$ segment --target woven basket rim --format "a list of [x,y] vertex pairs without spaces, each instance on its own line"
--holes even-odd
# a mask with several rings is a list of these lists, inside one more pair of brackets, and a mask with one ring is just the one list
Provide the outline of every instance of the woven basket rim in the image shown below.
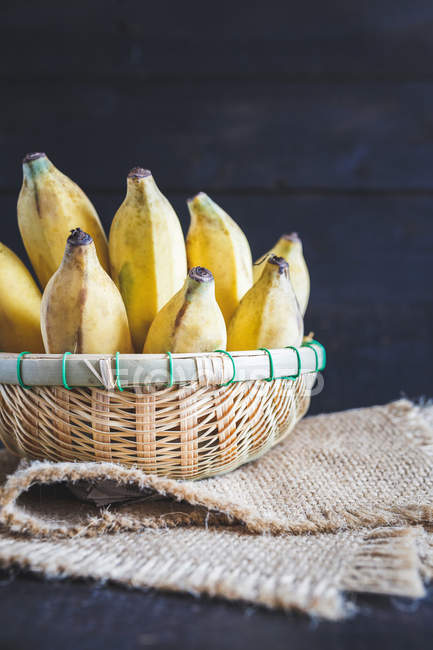
[[302,374],[314,373],[323,369],[326,363],[326,351],[317,340],[299,347],[224,352],[155,354],[72,354],[16,353],[6,352],[0,353],[0,384],[20,384],[26,387],[39,386],[103,387],[109,389],[153,384],[158,386],[192,383],[221,385],[241,381],[266,380],[297,377]]

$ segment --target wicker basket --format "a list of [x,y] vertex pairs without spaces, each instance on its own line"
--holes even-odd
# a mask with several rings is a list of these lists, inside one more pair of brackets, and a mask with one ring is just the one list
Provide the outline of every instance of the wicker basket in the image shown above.
[[13,453],[26,458],[60,461],[106,461],[138,466],[147,472],[174,478],[195,479],[223,473],[255,458],[286,436],[308,409],[311,389],[318,369],[324,366],[325,354],[321,345],[315,343],[298,349],[207,354],[139,355],[34,355],[0,354],[0,438]]

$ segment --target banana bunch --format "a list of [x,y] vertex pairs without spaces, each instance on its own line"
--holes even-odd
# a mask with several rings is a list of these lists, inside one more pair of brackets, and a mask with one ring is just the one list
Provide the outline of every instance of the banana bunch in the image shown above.
[[81,189],[53,165],[43,152],[26,155],[23,162],[23,182],[18,201],[18,223],[24,244],[35,273],[44,291],[42,296],[30,273],[12,251],[0,244],[0,350],[58,353],[124,353],[209,352],[216,349],[243,350],[299,346],[303,337],[303,318],[309,299],[310,281],[301,241],[296,233],[281,236],[273,248],[253,265],[248,241],[238,224],[206,194],[201,192],[187,201],[191,220],[185,243],[177,213],[158,187],[150,171],[136,166],[128,173],[126,195],[115,215],[110,230],[109,245],[94,207]]

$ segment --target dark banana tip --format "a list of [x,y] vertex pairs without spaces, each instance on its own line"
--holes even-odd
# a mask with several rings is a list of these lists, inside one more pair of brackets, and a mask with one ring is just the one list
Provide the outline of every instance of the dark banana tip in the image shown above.
[[214,278],[212,273],[207,269],[203,267],[198,266],[190,269],[188,274],[190,278],[198,282],[212,282]]
[[133,167],[128,174],[127,178],[133,179],[137,179],[144,178],[148,177],[152,175],[150,170],[145,169],[141,167]]
[[289,269],[289,265],[287,261],[283,258],[275,255],[271,255],[268,259],[268,262],[272,264],[277,265],[279,269],[279,273],[281,274],[287,270]]
[[282,238],[289,241],[301,241],[297,232],[293,232],[291,233],[282,235]]
[[88,244],[92,243],[93,239],[90,235],[79,228],[74,228],[76,229],[71,230],[70,234],[67,240],[67,243],[74,246],[88,245]]
[[36,152],[32,153],[27,153],[23,159],[23,164],[29,163],[40,158],[42,158],[46,157],[46,154],[42,152]]

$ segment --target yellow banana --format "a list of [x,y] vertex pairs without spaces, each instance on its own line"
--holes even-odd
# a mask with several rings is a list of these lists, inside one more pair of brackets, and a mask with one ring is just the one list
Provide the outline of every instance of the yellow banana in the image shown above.
[[29,271],[19,258],[8,248],[0,242],[0,350],[4,352],[17,352],[28,351],[34,353],[43,353],[43,347],[40,324],[40,316],[41,294]]
[[187,202],[191,217],[191,222],[186,243],[189,267],[201,265],[209,269],[215,276],[216,298],[227,324],[228,324],[240,300],[252,285],[252,261],[250,248],[244,233],[231,217],[204,193],[201,192]]
[[78,228],[73,230],[68,238],[63,259],[59,268],[49,281],[43,295],[41,309],[41,328],[46,353],[61,353],[68,351],[75,353],[104,353],[111,354],[116,352],[127,353],[132,352],[132,347],[126,311],[120,293],[108,274],[104,271],[98,260],[94,243],[90,236]]
[[106,271],[109,271],[107,240],[97,214],[91,202],[77,185],[54,166],[44,153],[33,153],[26,155],[23,161],[23,184],[19,195],[17,208],[19,229],[28,255],[40,283],[43,288],[61,263],[64,251],[64,243],[71,229],[79,227],[89,233],[94,241],[100,262]]
[[289,265],[284,259],[273,255],[268,258],[261,276],[241,301],[229,325],[227,346],[227,350],[253,350],[261,347],[274,348],[282,348],[288,346],[300,346],[303,338],[303,321],[299,306],[289,278]]
[[126,198],[115,215],[109,235],[109,246],[112,277],[120,290],[126,306],[135,350],[141,351],[149,328],[154,318],[159,311],[183,285],[187,271],[185,244],[181,227],[177,215],[169,202],[159,190],[150,171],[135,167],[128,175]]
[[307,265],[303,255],[303,251],[302,242],[297,233],[294,232],[290,234],[282,235],[278,241],[272,249],[255,263],[253,269],[253,278],[255,283],[264,271],[265,264],[260,262],[265,258],[273,254],[282,257],[289,263],[290,271],[290,278],[292,286],[298,300],[301,312],[304,316],[308,304],[310,289],[310,279]]
[[175,294],[156,316],[149,330],[143,352],[148,353],[183,352],[209,352],[221,348],[225,349],[226,341],[226,328],[223,316],[215,298],[215,287],[212,273],[207,269],[200,267],[194,267],[189,272],[186,280],[181,290]]

